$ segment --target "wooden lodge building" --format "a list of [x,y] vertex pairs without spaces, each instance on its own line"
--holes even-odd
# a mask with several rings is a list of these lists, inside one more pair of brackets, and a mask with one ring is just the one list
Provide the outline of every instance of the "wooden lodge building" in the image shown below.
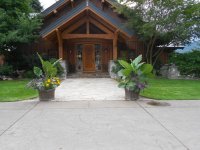
[[[144,53],[144,46],[143,42],[138,39],[135,35],[133,31],[127,28],[124,24],[126,20],[123,16],[116,13],[113,9],[114,3],[118,3],[113,0],[60,0],[42,12],[42,14],[44,17],[44,23],[40,33],[41,37],[40,41],[34,48],[35,50],[36,46],[39,52],[55,58],[63,58],[64,62],[67,66],[69,72],[95,73],[108,72],[109,64],[110,60],[115,60],[118,58],[134,58],[138,55]],[[167,59],[167,55],[163,54],[161,59],[165,62]]]

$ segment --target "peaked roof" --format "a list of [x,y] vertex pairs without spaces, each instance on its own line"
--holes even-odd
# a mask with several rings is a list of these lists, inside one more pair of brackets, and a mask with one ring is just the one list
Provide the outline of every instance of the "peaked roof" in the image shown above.
[[52,12],[56,9],[63,5],[70,0],[60,0],[58,1],[46,9],[42,12],[42,15],[46,16]]
[[[44,37],[45,36],[51,32],[51,31],[56,29],[58,28],[71,19],[75,16],[79,14],[85,10],[88,9],[102,17],[102,18],[108,22],[109,22],[113,25],[118,29],[130,37],[134,34],[134,32],[125,27],[125,25],[117,20],[113,18],[113,17],[106,13],[101,9],[94,5],[92,2],[88,1],[86,2],[84,2],[74,8],[68,13],[64,14],[64,15],[57,19],[48,26],[41,31],[40,34],[40,35]],[[60,3],[64,1],[66,2],[66,0],[61,0],[56,3],[54,5],[56,4],[58,7],[58,4],[62,4]],[[55,7],[57,6],[53,6]]]
[[[42,15],[46,16],[50,14],[52,12],[60,7],[66,3],[70,1],[71,0],[59,0],[52,5],[46,9],[42,12]],[[116,0],[106,0],[107,2],[114,6],[115,5],[120,3],[116,2]]]

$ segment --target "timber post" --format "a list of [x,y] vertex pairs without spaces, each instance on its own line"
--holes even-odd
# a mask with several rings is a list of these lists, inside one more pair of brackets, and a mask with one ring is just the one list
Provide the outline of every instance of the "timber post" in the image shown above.
[[58,55],[60,59],[61,57],[63,60],[63,40],[60,32],[57,28],[56,30],[58,42],[58,52],[59,50],[58,54],[60,55]]
[[118,38],[118,34],[119,30],[116,30],[114,34],[113,45],[113,60],[117,60],[118,55],[117,52],[118,54],[118,50],[117,46],[118,44],[117,45]]

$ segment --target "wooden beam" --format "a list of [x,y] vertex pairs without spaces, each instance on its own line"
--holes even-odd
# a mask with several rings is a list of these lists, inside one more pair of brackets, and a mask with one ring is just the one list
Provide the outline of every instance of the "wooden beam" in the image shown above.
[[71,4],[72,9],[74,6],[74,0],[70,0]]
[[[90,10],[92,12],[97,16],[102,19],[112,27],[115,29],[118,27],[114,25],[111,23],[111,22],[100,15],[98,14],[94,11],[88,7],[82,10],[77,14],[73,16],[73,17],[68,20],[68,22],[72,20],[72,19],[80,14],[86,10]],[[53,30],[45,35],[44,34],[43,38],[47,36],[53,32],[55,31],[55,29]],[[121,33],[122,33],[128,37],[131,38],[129,35],[122,30]],[[65,22],[61,24],[56,28],[58,28],[64,25],[65,24],[67,23]]]
[[89,20],[87,20],[86,25],[86,33],[89,34],[90,34],[90,25]]
[[[79,15],[87,9],[84,9],[82,10],[77,14],[70,18],[67,22],[71,21],[72,19]],[[56,29],[53,30],[41,37],[43,37],[44,38],[48,36],[49,34],[53,33]],[[65,22],[61,24],[56,28],[58,28],[64,25],[65,24],[67,23]]]
[[103,25],[97,21],[91,18],[90,17],[89,21],[96,26],[102,30],[106,33],[111,33],[109,34],[113,33],[113,32],[109,30],[109,29],[104,26],[106,25]]
[[78,22],[77,23],[72,25],[63,32],[62,35],[67,34],[73,31],[79,27],[80,26],[84,24],[85,22],[86,24],[86,19],[84,19],[86,18],[82,19]]
[[104,8],[104,4],[105,0],[101,0],[101,5],[103,11]]
[[117,48],[118,44],[117,42],[118,40],[118,34],[119,30],[116,30],[114,34],[113,45],[113,60],[117,60],[118,56],[118,46]]
[[52,11],[54,12],[52,13],[57,14],[57,10],[56,9]]
[[64,39],[69,39],[84,38],[89,38],[104,39],[114,39],[114,35],[112,34],[65,34],[61,37]]
[[60,32],[57,28],[56,30],[58,42],[59,58],[63,58],[61,59],[65,58],[63,56],[63,40]]
[[[100,18],[102,19],[116,29],[119,30],[118,27],[113,24],[108,20],[104,19],[101,15],[97,14],[96,12],[91,9],[88,9]],[[120,32],[124,34],[128,37],[131,38],[129,35],[122,30]]]

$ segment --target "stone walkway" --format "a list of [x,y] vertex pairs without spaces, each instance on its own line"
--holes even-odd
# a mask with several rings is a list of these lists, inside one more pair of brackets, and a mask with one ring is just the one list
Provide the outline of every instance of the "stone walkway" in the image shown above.
[[124,100],[124,90],[120,88],[118,88],[118,84],[115,80],[108,78],[77,78],[73,79],[66,79],[56,90],[56,100],[58,101],[62,101],[81,100]]
[[200,150],[200,101],[167,101],[170,106],[152,106],[147,104],[148,100],[141,100],[137,102],[131,101],[77,101],[55,102],[48,102],[30,101],[10,103],[0,103],[0,150]]

